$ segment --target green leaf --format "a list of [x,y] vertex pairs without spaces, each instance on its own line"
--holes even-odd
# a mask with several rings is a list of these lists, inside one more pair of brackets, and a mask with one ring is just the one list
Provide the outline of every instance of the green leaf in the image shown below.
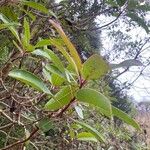
[[40,129],[41,130],[44,132],[46,132],[53,128],[52,121],[51,122],[50,118],[45,118],[41,120],[40,120],[38,124],[38,126]]
[[16,21],[18,20],[18,14],[20,13],[17,14],[13,8],[13,6],[9,6],[11,5],[7,6],[4,6],[0,7],[0,13],[1,13],[5,16],[11,21],[9,22]]
[[81,130],[82,128],[82,126],[78,124],[74,123],[72,124],[71,125],[71,129],[72,127],[74,131],[74,129],[77,130]]
[[37,2],[27,1],[22,1],[23,4],[35,9],[47,14],[49,13],[49,11],[46,7],[41,4]]
[[89,58],[87,60],[83,65],[82,71],[82,75],[84,78],[85,79],[97,79],[107,74],[110,68],[109,67],[106,61],[104,60],[103,59],[100,55],[95,54],[93,55]]
[[149,33],[149,29],[144,19],[140,18],[137,14],[133,13],[132,14],[131,12],[126,15],[131,18],[131,20],[135,22],[144,29],[145,29],[146,32]]
[[38,2],[24,1],[21,2],[23,3],[21,4],[26,5],[41,12],[54,17],[57,18],[57,17],[54,12],[48,9],[43,5]]
[[75,130],[71,129],[69,131],[69,135],[73,141],[74,137],[75,139]]
[[97,140],[100,141],[104,142],[105,140],[103,137],[96,129],[85,123],[75,120],[76,123],[82,126],[82,127],[93,135],[94,135]]
[[73,59],[66,50],[62,44],[54,39],[51,39],[52,46],[53,44],[57,49],[58,50],[60,51],[69,63],[75,71],[78,75],[78,70],[77,65],[76,65],[74,60]]
[[98,142],[97,138],[95,138],[95,137],[92,133],[88,132],[82,132],[77,134],[77,139],[81,141],[87,141]]
[[23,49],[29,52],[31,52],[36,48],[34,46],[30,44],[31,35],[30,32],[30,27],[29,23],[26,19],[25,17],[24,19],[24,35],[22,37],[22,41]]
[[64,66],[62,62],[59,58],[52,50],[46,49],[45,50],[49,55],[51,57],[51,61],[55,64],[55,67],[56,65],[58,69],[63,73],[65,71]]
[[47,81],[48,80],[50,83],[51,81],[51,76],[49,72],[44,68],[43,68],[42,72],[43,70],[43,75]]
[[59,58],[54,52],[48,49],[40,50],[42,49],[37,49],[31,53],[33,53],[33,54],[41,56],[46,58],[54,63],[61,72],[62,72],[66,71],[64,69],[64,65],[63,65],[61,60]]
[[111,116],[112,112],[111,108],[111,104],[109,100],[102,94],[92,89],[88,88],[82,88],[84,89],[80,89],[76,94],[76,97],[78,101],[87,103],[96,106],[94,107],[99,107],[100,109],[101,110],[101,109],[103,110],[105,110],[101,112],[103,113],[105,111],[106,112],[108,113],[108,116]]
[[62,78],[66,79],[65,78],[65,76],[56,66],[48,64],[45,66],[46,70],[47,70],[52,73],[56,74]]
[[54,97],[55,98],[51,98],[45,105],[45,110],[57,110],[68,104],[74,97],[76,90],[76,88],[74,87],[68,86],[66,86],[62,88]]
[[[8,26],[8,28],[16,38],[20,43],[21,43],[19,35],[17,30],[12,26]],[[0,13],[0,20],[1,20],[6,24],[8,24],[12,22],[10,21],[9,23],[9,21],[4,15]]]
[[77,83],[78,81],[76,79],[76,74],[75,74],[70,71],[66,69],[65,72],[67,80],[69,83],[73,82],[77,84],[79,83]]
[[56,74],[51,74],[51,84],[54,86],[60,86],[64,83],[65,79],[60,76]]
[[43,50],[39,49],[37,49],[33,51],[32,54],[39,56],[45,57],[46,58],[50,60],[51,62],[51,58],[48,53]]
[[52,20],[49,20],[51,24],[52,24],[59,34],[64,42],[64,43],[68,49],[69,52],[75,63],[77,67],[79,72],[81,71],[82,65],[81,60],[76,49],[69,39],[64,32],[60,25]]
[[19,24],[15,23],[3,23],[5,24],[0,24],[0,30],[1,30],[5,28],[7,28],[13,26],[19,26]]
[[24,70],[18,69],[14,69],[16,70],[13,70],[9,72],[9,76],[14,78],[26,84],[31,86],[37,90],[38,90],[45,93],[50,94],[51,94],[49,90],[42,80],[30,72]]
[[56,74],[49,74],[51,73],[44,68],[43,70],[43,74],[46,79],[54,86],[61,86],[65,80],[63,80],[65,79],[61,77]]
[[113,106],[112,109],[112,114],[125,122],[130,125],[139,130],[141,130],[140,127],[137,122],[133,119],[127,114],[121,110]]
[[43,39],[37,42],[37,45],[36,43],[35,48],[41,47],[49,45],[52,45],[52,41],[54,41],[58,43],[56,44],[63,45],[64,44],[62,40],[62,39],[57,38],[54,38],[50,39]]
[[35,48],[42,47],[47,45],[51,45],[51,43],[50,39],[43,39],[39,41],[38,41],[36,45],[35,44]]
[[26,19],[25,17],[24,19],[24,34],[23,41],[27,44],[31,43],[30,42],[30,26],[27,20]]
[[57,86],[62,85],[62,84],[66,79],[65,74],[64,74],[58,70],[58,68],[53,65],[47,64],[45,67],[46,70],[50,72],[51,72],[51,84],[55,86]]

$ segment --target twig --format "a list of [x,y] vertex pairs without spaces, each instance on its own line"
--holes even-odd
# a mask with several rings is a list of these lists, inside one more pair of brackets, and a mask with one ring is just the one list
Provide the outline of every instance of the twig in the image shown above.
[[[18,124],[18,122],[14,120],[5,113],[4,114],[3,110],[0,109],[0,114],[1,114],[5,117],[12,123],[14,124],[14,123]],[[24,124],[20,122],[19,124],[22,126],[24,126]]]
[[26,142],[32,138],[33,136],[39,129],[37,126],[30,135],[25,139],[21,141],[18,141],[3,148],[0,150],[4,150],[11,149],[11,148],[20,144],[22,144]]
[[123,7],[122,11],[121,11],[115,19],[108,23],[99,27],[91,29],[89,29],[90,31],[97,30],[101,29],[110,25],[115,22],[116,22],[126,9],[128,5],[128,0],[127,0]]
[[4,129],[12,126],[13,124],[14,123],[10,123],[5,125],[0,127],[0,130],[4,130]]
[[110,22],[106,24],[96,28],[89,29],[90,31],[97,30],[101,29],[108,26],[117,21],[123,12],[124,11],[120,12],[116,18]]

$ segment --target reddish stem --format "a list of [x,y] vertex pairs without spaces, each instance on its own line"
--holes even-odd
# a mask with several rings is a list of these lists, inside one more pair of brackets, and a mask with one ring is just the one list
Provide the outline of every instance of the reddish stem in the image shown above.
[[62,117],[63,114],[69,107],[75,100],[75,96],[70,102],[70,103],[63,108],[60,113],[57,114],[56,117]]
[[[56,117],[62,117],[63,114],[69,107],[76,99],[75,96],[70,102],[70,103],[63,108],[60,112],[60,113],[57,114]],[[79,88],[80,89],[86,84],[87,80],[83,80],[80,75],[79,82],[80,85]]]

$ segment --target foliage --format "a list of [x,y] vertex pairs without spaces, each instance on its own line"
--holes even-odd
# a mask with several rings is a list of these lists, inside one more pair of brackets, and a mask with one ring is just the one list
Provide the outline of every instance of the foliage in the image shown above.
[[[77,35],[78,31],[69,27],[68,32],[65,24],[68,20],[64,18],[66,11],[70,12],[66,17],[78,17],[77,23],[81,27],[74,25],[73,28],[80,29],[84,32],[87,30],[92,30],[96,27],[95,22],[96,15],[100,10],[106,12],[103,14],[108,15],[114,6],[114,1],[108,1],[102,5],[97,0],[93,3],[82,1],[78,4],[75,0],[67,3],[63,0],[61,9],[55,14],[48,7],[48,2],[45,3],[32,1],[16,1],[0,2],[1,7],[0,9],[1,31],[5,36],[9,35],[8,44],[6,44],[7,40],[2,41],[1,52],[1,59],[3,66],[1,70],[1,76],[0,101],[1,125],[0,130],[2,139],[0,145],[2,150],[13,148],[16,149],[41,149],[40,143],[41,139],[45,142],[42,145],[44,149],[50,149],[56,147],[69,148],[75,145],[72,143],[77,143],[76,150],[80,145],[80,140],[86,142],[93,146],[89,141],[93,141],[98,145],[103,143],[104,147],[111,146],[106,139],[111,137],[109,134],[111,128],[113,128],[113,117],[116,116],[135,128],[136,130],[140,130],[140,127],[135,120],[129,117],[129,115],[113,106],[111,100],[101,90],[90,87],[90,83],[96,80],[103,81],[105,76],[110,73],[111,68],[104,58],[98,54],[94,54],[83,63],[80,54],[82,54],[81,49],[86,47],[80,42],[78,45],[78,40],[74,40],[74,34]],[[100,123],[106,122],[108,126],[104,128],[105,126],[101,128],[99,124],[99,120],[94,124],[95,119],[90,117],[91,113],[98,114],[95,112],[99,112],[100,119],[105,120]],[[84,34],[88,43],[89,48],[95,42],[91,40],[92,32]],[[119,13],[121,6],[125,5],[125,1],[119,2],[115,3],[119,9],[116,13]],[[83,18],[88,16],[91,12],[95,15],[90,18]],[[147,29],[141,20],[139,24],[145,29]],[[80,50],[77,50],[72,41],[80,47]],[[8,56],[6,63],[4,58],[3,53]],[[50,136],[51,142],[47,141],[46,136]],[[66,21],[61,27],[58,18],[61,22]],[[109,9],[109,13],[105,9],[105,5]],[[62,10],[70,5],[69,9]],[[90,25],[89,20],[93,19]],[[83,149],[86,144],[83,143]],[[83,23],[87,21],[87,25]],[[67,31],[65,32],[62,27]],[[137,19],[135,21],[139,22]]]

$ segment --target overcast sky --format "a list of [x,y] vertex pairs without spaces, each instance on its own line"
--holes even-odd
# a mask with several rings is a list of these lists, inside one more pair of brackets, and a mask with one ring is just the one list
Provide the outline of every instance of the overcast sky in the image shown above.
[[[132,96],[134,99],[134,100],[138,102],[143,101],[150,101],[150,65],[143,71],[143,75],[142,75],[137,79],[138,75],[139,77],[140,72],[144,67],[145,66],[137,67],[130,67],[129,71],[123,74],[118,78],[122,83],[126,82],[126,81],[131,83],[132,81],[136,80],[133,85],[129,91],[128,95]],[[139,27],[134,27],[130,32],[126,32],[125,23],[124,25],[121,21],[120,26],[118,29],[121,29],[121,31],[131,36],[133,41],[143,39],[143,41],[145,37],[150,37],[145,31],[143,28]],[[102,30],[102,34],[101,38],[102,40],[103,48],[105,51],[106,52],[110,50],[111,51],[114,43],[113,39],[110,39],[107,34],[107,30]],[[150,42],[148,42],[143,48],[144,51],[141,54],[141,55],[143,57],[143,61],[145,59],[149,59],[150,57]],[[97,20],[102,24],[103,21],[104,23],[104,24],[111,21],[110,18],[102,17],[102,16]],[[119,63],[123,61],[123,60],[130,59],[128,58],[121,59],[117,58],[112,62],[109,63]],[[150,15],[148,15],[148,20],[150,17]],[[111,18],[112,20],[115,18]],[[122,71],[123,69],[119,70]]]

